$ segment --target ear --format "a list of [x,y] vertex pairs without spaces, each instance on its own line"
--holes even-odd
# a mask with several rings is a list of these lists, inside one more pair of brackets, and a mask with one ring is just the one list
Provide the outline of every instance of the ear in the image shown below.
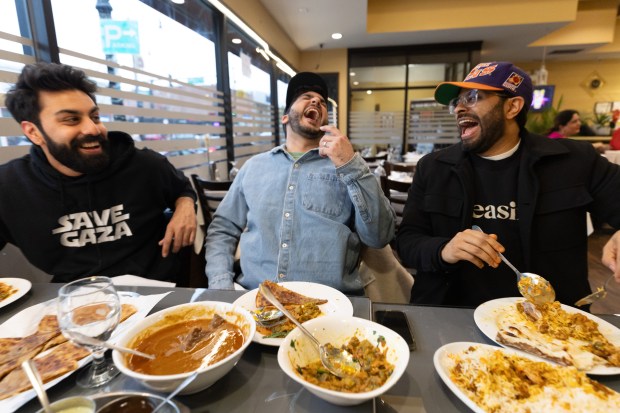
[[32,143],[36,145],[41,146],[44,141],[43,137],[38,128],[35,124],[29,121],[22,121],[20,125],[25,135]]
[[514,119],[519,114],[525,103],[524,99],[519,96],[512,98],[508,99],[505,106],[505,115],[507,119]]
[[281,124],[286,125],[289,121],[289,116],[288,114],[284,114],[281,119]]

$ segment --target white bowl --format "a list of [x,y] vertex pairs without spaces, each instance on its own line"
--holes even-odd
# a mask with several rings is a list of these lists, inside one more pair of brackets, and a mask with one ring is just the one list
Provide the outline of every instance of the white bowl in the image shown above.
[[[251,342],[255,333],[256,325],[252,316],[246,309],[229,303],[212,301],[199,302],[182,304],[162,310],[147,317],[140,321],[126,332],[118,341],[119,346],[130,347],[129,343],[140,333],[148,327],[159,325],[170,325],[170,319],[178,319],[180,315],[183,320],[199,318],[212,318],[215,313],[227,321],[238,326],[244,335],[244,341],[241,347],[225,358],[213,364],[199,368],[197,377],[183,390],[179,394],[193,394],[209,387],[233,368]],[[193,372],[165,375],[151,375],[136,372],[128,368],[123,354],[114,349],[112,356],[114,363],[122,373],[139,381],[147,387],[153,390],[166,393],[173,391],[186,378]]]
[[[302,324],[322,343],[329,342],[338,347],[346,343],[355,336],[361,340],[366,339],[372,343],[376,343],[380,336],[385,338],[387,350],[386,355],[387,361],[394,365],[394,371],[385,383],[380,387],[371,391],[359,393],[350,393],[326,389],[308,382],[296,373],[295,365],[304,366],[311,362],[319,359],[318,353],[310,340],[297,327],[284,338],[278,352],[278,362],[283,371],[291,378],[301,384],[309,391],[322,399],[334,404],[346,406],[360,404],[384,393],[398,381],[408,365],[410,353],[405,340],[393,330],[371,321],[355,317],[323,316],[308,321]],[[294,345],[290,344],[295,341]]]

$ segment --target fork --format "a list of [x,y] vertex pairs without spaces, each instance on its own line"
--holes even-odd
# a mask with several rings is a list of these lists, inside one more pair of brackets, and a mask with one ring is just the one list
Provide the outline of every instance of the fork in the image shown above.
[[602,298],[605,298],[607,294],[607,289],[609,282],[614,278],[613,274],[608,277],[603,286],[598,288],[595,292],[590,294],[583,298],[582,298],[575,303],[576,306],[581,306],[594,303],[596,301]]

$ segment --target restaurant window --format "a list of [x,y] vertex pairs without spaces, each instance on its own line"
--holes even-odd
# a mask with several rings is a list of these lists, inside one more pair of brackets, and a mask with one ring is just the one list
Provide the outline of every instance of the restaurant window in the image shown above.
[[0,164],[12,158],[27,153],[30,142],[23,134],[20,126],[12,117],[4,105],[4,95],[15,82],[24,65],[35,62],[32,39],[30,35],[30,29],[27,24],[20,25],[20,21],[27,22],[25,0],[5,0],[0,3],[0,113],[0,145],[3,149],[0,154]]
[[459,80],[463,78],[480,48],[479,41],[461,44],[405,46],[390,48],[349,49],[349,135],[356,148],[364,153],[372,154],[377,151],[385,150],[397,156],[409,151],[417,150],[418,143],[426,143],[420,147],[438,149],[450,142],[456,141],[457,136],[454,130],[446,126],[454,124],[453,118],[446,118],[447,108],[434,102],[433,93],[438,83],[448,80]]
[[139,147],[149,147],[167,156],[174,165],[186,173],[208,174],[210,164],[226,158],[223,97],[216,87],[214,20],[212,11],[198,0],[188,0],[181,6],[166,0],[51,0],[61,62],[83,69],[100,86],[97,97],[103,120],[109,130],[125,131],[133,137]]
[[272,63],[262,48],[239,30],[233,24],[229,24],[227,36],[229,79],[231,92],[234,152],[235,167],[239,168],[248,159],[256,154],[264,152],[274,147],[275,141],[274,109],[272,105],[271,90],[271,81]]

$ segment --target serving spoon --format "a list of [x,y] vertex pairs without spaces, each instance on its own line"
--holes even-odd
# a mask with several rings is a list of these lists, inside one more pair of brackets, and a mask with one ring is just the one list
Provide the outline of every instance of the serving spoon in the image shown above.
[[[537,274],[525,272],[521,272],[505,258],[503,254],[499,253],[501,260],[513,270],[517,276],[517,282],[518,288],[522,296],[535,304],[539,305],[552,302],[555,300],[555,292],[548,280]],[[485,232],[478,226],[473,224],[472,229],[481,232]]]
[[106,341],[100,340],[83,334],[73,330],[70,334],[70,338],[82,344],[116,350],[120,352],[127,353],[146,358],[151,359],[155,359],[155,356],[150,354],[145,353],[135,350],[115,345]]
[[184,379],[173,392],[168,395],[159,405],[157,405],[151,413],[155,413],[168,403],[182,390],[188,385],[198,376],[199,372],[200,371],[196,370],[189,376]]
[[339,377],[344,377],[351,376],[360,371],[361,366],[347,350],[334,347],[329,343],[323,345],[302,325],[291,314],[275,297],[272,293],[270,289],[260,283],[259,288],[264,297],[269,301],[298,327],[312,342],[318,350],[322,364],[329,371],[333,374]]
[[22,363],[22,367],[32,385],[33,388],[36,393],[45,413],[53,413],[51,406],[39,374],[36,368],[32,359],[28,359]]
[[282,311],[275,309],[270,310],[260,311],[250,311],[254,317],[255,321],[260,325],[267,328],[273,327],[281,324],[285,322],[287,318],[285,316]]

